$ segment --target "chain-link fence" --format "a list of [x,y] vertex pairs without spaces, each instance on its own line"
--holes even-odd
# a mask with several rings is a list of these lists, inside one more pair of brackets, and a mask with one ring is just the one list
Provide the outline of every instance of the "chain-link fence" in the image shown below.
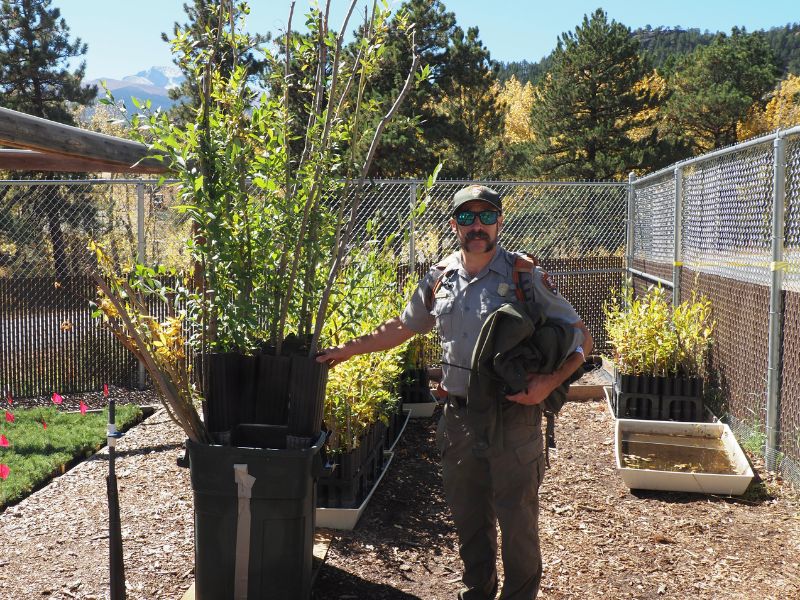
[[[0,388],[21,396],[99,389],[104,381],[125,386],[140,386],[146,380],[140,367],[91,316],[88,306],[95,288],[85,274],[93,259],[86,246],[91,239],[99,242],[122,264],[138,261],[187,269],[190,261],[186,245],[190,225],[185,216],[172,208],[179,203],[176,184],[141,180],[98,180],[90,181],[0,181]],[[626,186],[621,184],[521,183],[492,183],[504,195],[505,223],[502,239],[506,248],[533,253],[552,273],[554,281],[583,317],[601,348],[605,340],[601,307],[611,288],[622,285]],[[442,181],[432,188],[427,209],[413,221],[409,219],[423,186],[419,181],[375,181],[367,184],[356,224],[356,246],[367,237],[383,242],[392,237],[397,260],[407,269],[411,265],[418,274],[457,248],[448,224],[453,193],[470,182]],[[439,357],[431,350],[430,359]]]
[[86,275],[93,258],[87,247],[89,240],[98,241],[123,264],[138,259],[186,268],[188,261],[185,245],[187,225],[171,207],[176,203],[174,187],[134,181],[112,181],[28,181],[0,182],[0,374],[0,387],[19,396],[29,396],[100,389],[104,383],[126,386],[139,385],[143,376],[137,363],[90,314],[89,303],[95,297],[95,285]]
[[718,408],[740,437],[764,448],[768,466],[779,469],[789,478],[800,484],[800,356],[790,350],[800,343],[800,283],[798,264],[800,239],[800,132],[796,129],[743,143],[693,159],[632,182],[628,250],[635,291],[639,292],[656,282],[673,288],[677,300],[690,300],[695,292],[711,299],[716,326],[708,373]]
[[[704,155],[626,184],[487,182],[504,194],[505,223],[501,241],[507,248],[534,253],[587,323],[601,349],[606,345],[601,306],[613,288],[621,288],[626,266],[638,292],[655,282],[677,289],[677,299],[689,299],[694,291],[707,295],[713,303],[716,329],[709,370],[712,387],[725,402],[726,419],[744,436],[765,441],[768,462],[800,481],[800,355],[791,351],[800,338],[800,132],[791,130]],[[188,269],[190,259],[185,246],[190,227],[184,215],[172,209],[178,202],[176,184],[141,180],[99,180],[91,181],[0,181],[0,388],[21,396],[99,389],[104,381],[133,387],[145,381],[141,369],[90,316],[87,306],[95,288],[83,275],[92,258],[85,246],[90,239],[98,240],[122,262],[137,260]],[[448,222],[453,193],[471,181],[442,181],[434,185],[424,214],[410,220],[423,183],[418,181],[372,181],[366,188],[356,229],[356,240],[392,238],[398,262],[418,275],[457,247]]]

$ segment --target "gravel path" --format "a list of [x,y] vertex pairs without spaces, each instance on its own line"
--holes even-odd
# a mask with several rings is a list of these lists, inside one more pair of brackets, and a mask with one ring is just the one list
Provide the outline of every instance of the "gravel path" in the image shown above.
[[[765,488],[743,500],[688,494],[645,492],[630,493],[613,471],[613,421],[602,402],[568,403],[558,421],[557,436],[560,451],[542,486],[541,530],[545,567],[541,599],[632,598],[785,600],[800,597],[800,500],[792,489],[767,476]],[[434,443],[435,417],[412,421],[400,442],[391,468],[354,532],[338,532],[314,589],[314,600],[394,599],[452,600],[459,586],[460,571],[452,525],[443,499]],[[108,559],[106,490],[107,454],[103,451],[0,515],[0,598],[107,599]],[[146,600],[179,600],[193,580],[192,496],[188,470],[177,467],[176,459],[182,450],[183,435],[160,410],[120,440],[118,465],[128,598]]]
[[[108,512],[105,480],[108,470],[108,453],[104,449],[15,506],[9,507],[0,517],[0,597],[14,600],[37,598],[97,600],[108,597]],[[117,446],[117,467],[128,598],[136,600],[179,599],[193,579],[193,542],[192,497],[188,470],[177,467],[176,459],[181,452],[184,436],[160,409],[120,440]]]

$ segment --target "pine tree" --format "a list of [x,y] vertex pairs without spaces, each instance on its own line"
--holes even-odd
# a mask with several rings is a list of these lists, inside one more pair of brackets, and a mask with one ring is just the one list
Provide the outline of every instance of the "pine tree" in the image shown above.
[[761,32],[750,34],[734,28],[731,35],[719,34],[709,46],[700,47],[679,61],[668,78],[669,98],[665,104],[664,113],[673,137],[689,145],[695,154],[735,143],[737,139],[737,123],[746,119],[749,108],[774,86],[777,70],[773,62],[773,54]]
[[[456,16],[439,0],[407,0],[398,11],[406,20],[415,24],[416,40],[422,64],[429,67],[429,77],[421,81],[409,94],[400,112],[385,132],[374,162],[372,176],[389,177],[421,176],[432,171],[438,162],[445,161],[441,177],[488,176],[486,165],[502,132],[502,110],[497,109],[496,70],[488,51],[480,40],[478,28],[471,28],[466,31],[456,25]],[[393,97],[400,88],[410,63],[405,34],[392,28],[383,53],[390,59],[385,70],[376,74],[373,96],[376,100]]]
[[385,68],[374,77],[372,93],[376,100],[394,97],[400,88],[411,62],[404,33],[395,25],[403,12],[415,26],[415,39],[420,56],[421,64],[430,67],[430,77],[420,82],[409,93],[393,122],[386,129],[376,153],[372,172],[372,176],[393,178],[397,177],[416,176],[432,171],[437,162],[435,149],[444,145],[449,125],[446,115],[437,112],[435,108],[442,100],[441,80],[449,60],[449,42],[455,28],[455,14],[447,11],[443,3],[438,0],[406,0],[394,18],[384,50],[387,60]]
[[63,123],[74,124],[74,118],[70,109],[70,104],[87,105],[96,97],[97,86],[83,86],[82,81],[85,71],[85,62],[81,62],[77,69],[70,71],[67,64],[69,60],[85,55],[87,47],[80,39],[70,40],[69,29],[58,8],[48,8],[52,0],[3,0],[0,24],[0,102],[4,107]]
[[513,77],[516,77],[522,84],[529,83],[535,85],[539,83],[552,67],[552,52],[537,62],[530,62],[526,60],[503,63],[499,63],[498,68],[498,78],[501,83],[505,83]]
[[583,23],[575,31],[562,34],[553,56],[553,69],[537,89],[532,111],[535,159],[534,169],[542,179],[604,180],[624,178],[630,170],[644,165],[646,142],[631,140],[631,128],[645,126],[641,121],[634,123],[634,116],[642,113],[651,104],[649,95],[636,86],[648,70],[638,54],[638,43],[625,26],[614,21],[609,22],[605,13],[599,8],[591,17],[584,16]]
[[490,175],[491,156],[500,151],[499,143],[502,139],[504,112],[499,96],[496,74],[488,51],[479,39],[478,27],[469,28],[465,33],[459,26],[454,28],[448,51],[449,59],[439,80],[443,95],[435,109],[449,123],[443,146],[437,149],[438,159],[444,161],[443,172],[452,178],[479,179]]

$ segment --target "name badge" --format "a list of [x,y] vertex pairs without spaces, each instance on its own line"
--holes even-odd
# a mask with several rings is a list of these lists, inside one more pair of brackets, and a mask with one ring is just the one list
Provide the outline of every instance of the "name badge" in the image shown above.
[[439,290],[435,295],[436,300],[437,299],[441,299],[448,298],[450,295],[447,290]]

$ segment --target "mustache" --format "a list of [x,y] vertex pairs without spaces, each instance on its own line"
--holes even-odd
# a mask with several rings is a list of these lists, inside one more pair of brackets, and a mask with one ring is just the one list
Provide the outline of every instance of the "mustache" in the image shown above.
[[461,248],[468,251],[469,243],[474,240],[482,240],[487,242],[484,252],[489,253],[493,251],[496,245],[496,241],[492,241],[487,232],[478,230],[479,231],[471,231],[466,234],[463,241],[460,245]]

